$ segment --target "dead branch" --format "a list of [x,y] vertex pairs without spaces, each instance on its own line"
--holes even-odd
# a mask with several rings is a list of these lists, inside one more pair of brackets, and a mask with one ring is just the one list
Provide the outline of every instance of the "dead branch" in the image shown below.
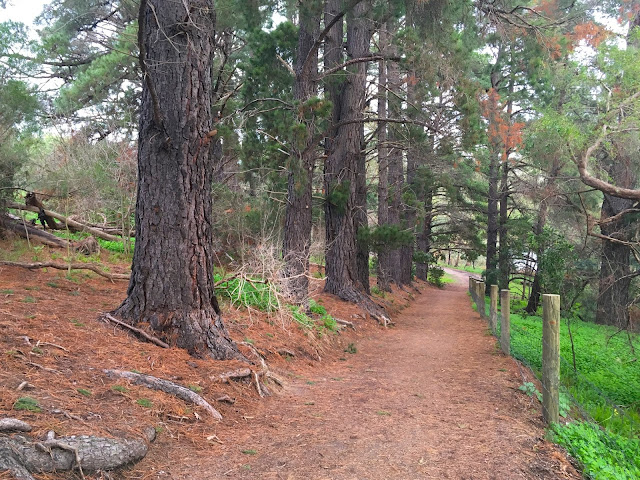
[[150,342],[154,344],[163,348],[171,348],[168,344],[142,330],[132,326],[122,321],[117,319],[108,313],[103,313],[98,319],[105,321],[109,321],[132,331],[141,336]]
[[[51,210],[43,209],[45,215],[48,215],[56,219],[61,221],[64,225],[76,230],[90,233],[96,237],[109,241],[121,242],[122,238],[117,236],[111,235],[101,230],[71,219]],[[41,210],[33,206],[23,205],[16,203],[10,203],[6,206],[11,209],[24,210],[38,213]]]
[[27,239],[34,238],[46,245],[59,248],[67,248],[72,246],[71,242],[60,238],[50,233],[40,230],[25,222],[21,221],[2,215],[0,218],[0,223],[7,229],[22,237]]
[[49,346],[60,349],[66,352],[70,352],[69,351],[68,349],[64,347],[53,343],[45,342],[38,340],[36,343],[36,347],[43,345],[48,346]]
[[101,270],[98,265],[92,264],[76,263],[64,264],[60,264],[52,262],[44,262],[26,263],[7,261],[0,261],[0,265],[19,267],[34,270],[32,269],[51,268],[62,270],[67,270],[71,269],[76,270],[89,270],[99,275],[112,281],[115,280],[128,280],[131,276],[128,274],[110,274]]
[[337,318],[334,317],[334,319],[338,324],[346,326],[351,328],[355,330],[355,325],[351,322]]
[[181,399],[202,407],[213,417],[218,420],[222,420],[222,415],[214,408],[201,396],[187,388],[172,382],[152,376],[148,375],[119,370],[105,369],[104,372],[111,377],[123,378],[129,380],[135,384],[144,386],[155,390],[159,390],[177,397]]

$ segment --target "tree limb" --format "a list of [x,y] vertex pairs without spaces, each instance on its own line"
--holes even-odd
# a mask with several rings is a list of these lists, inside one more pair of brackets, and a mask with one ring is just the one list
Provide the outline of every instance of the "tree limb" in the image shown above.
[[[110,241],[121,242],[123,238],[109,234],[101,230],[76,221],[71,219],[51,210],[43,209],[45,215],[48,215],[62,222],[66,225],[78,231],[82,231],[90,233],[95,236],[104,240]],[[36,207],[12,202],[7,205],[8,208],[12,209],[29,211],[37,213],[41,211]]]

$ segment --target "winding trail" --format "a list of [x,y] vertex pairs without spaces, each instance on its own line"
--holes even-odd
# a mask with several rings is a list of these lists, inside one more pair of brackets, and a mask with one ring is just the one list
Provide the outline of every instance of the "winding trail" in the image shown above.
[[172,470],[172,478],[206,479],[213,478],[272,479],[531,479],[580,478],[560,452],[542,439],[544,435],[538,404],[517,389],[523,380],[517,363],[497,351],[495,338],[488,335],[486,325],[472,309],[466,291],[467,273],[449,271],[457,280],[442,290],[428,289],[395,318],[396,327],[359,339],[356,353],[317,369],[315,377],[297,381],[282,394],[262,401],[255,416],[233,427],[237,433],[234,447],[222,448],[209,456],[199,455],[189,459],[183,473]]

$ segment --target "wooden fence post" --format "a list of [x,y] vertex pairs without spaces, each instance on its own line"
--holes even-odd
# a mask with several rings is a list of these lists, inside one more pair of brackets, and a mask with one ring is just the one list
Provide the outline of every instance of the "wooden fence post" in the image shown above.
[[487,319],[486,315],[485,292],[485,283],[480,281],[476,283],[476,293],[477,299],[476,304],[479,312],[482,319]]
[[543,297],[543,335],[542,356],[543,418],[547,424],[557,423],[559,419],[559,378],[560,370],[559,347],[560,303],[559,295],[544,294]]
[[510,289],[503,289],[500,296],[501,314],[501,331],[500,342],[502,351],[507,355],[510,355]]
[[495,334],[497,327],[497,316],[498,294],[498,285],[490,285],[490,308],[489,325],[492,333]]
[[477,304],[478,301],[477,296],[477,288],[476,283],[477,285],[477,280],[474,278],[470,278],[470,291],[473,302]]

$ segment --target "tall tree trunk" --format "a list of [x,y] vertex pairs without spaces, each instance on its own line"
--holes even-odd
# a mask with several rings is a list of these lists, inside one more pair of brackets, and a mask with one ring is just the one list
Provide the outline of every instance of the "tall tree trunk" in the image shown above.
[[[390,146],[388,156],[389,194],[388,225],[398,230],[403,228],[401,221],[402,199],[404,187],[404,177],[403,152],[399,145],[402,141],[399,124],[391,124],[389,128],[388,138]],[[402,117],[401,83],[399,66],[397,62],[389,61],[387,65],[388,89],[390,93],[388,97],[389,113],[391,117],[398,118]],[[389,251],[390,273],[392,281],[398,286],[402,286],[401,251],[401,246],[397,246]],[[389,54],[393,56],[397,55],[397,48],[392,43],[389,47]],[[396,31],[398,25],[394,24],[391,33]]]
[[[341,94],[334,96],[333,85],[329,80],[328,90],[335,107],[333,117],[334,125],[341,123],[335,130],[334,137],[328,142],[329,150],[325,165],[324,185],[327,198],[325,205],[326,243],[326,280],[325,291],[336,295],[343,299],[361,304],[371,314],[386,323],[388,319],[382,310],[376,306],[366,294],[366,288],[363,284],[358,256],[359,252],[357,237],[358,229],[362,224],[360,216],[362,212],[361,185],[358,175],[364,177],[363,140],[363,130],[361,124],[347,122],[360,118],[364,110],[366,93],[366,62],[360,62],[349,66],[343,84],[337,87]],[[368,16],[370,9],[370,1],[360,1],[348,16],[347,29],[347,54],[349,58],[363,58],[368,55],[372,29]],[[326,40],[325,50],[331,55],[339,49],[342,43],[333,43],[341,38],[342,26],[335,25],[336,32]],[[336,11],[342,2],[338,0],[328,0],[327,12]],[[331,68],[339,63],[336,58],[325,55],[325,67]]]
[[499,243],[498,264],[499,268],[498,283],[500,289],[509,289],[510,259],[510,255],[508,243],[508,229],[507,225],[508,219],[508,214],[509,184],[508,179],[510,167],[507,155],[501,166],[500,198],[499,209],[499,226],[498,230],[499,236]]
[[497,268],[498,260],[497,256],[498,250],[497,246],[499,221],[498,208],[498,199],[499,165],[500,152],[497,148],[490,148],[490,160],[488,176],[488,197],[487,220],[487,238],[486,261],[486,284],[489,286],[496,283],[497,279]]
[[[596,322],[625,328],[629,326],[629,314],[628,309],[630,302],[629,290],[631,283],[630,259],[631,249],[629,245],[619,242],[630,242],[633,230],[629,223],[629,219],[623,216],[617,220],[607,223],[601,223],[600,228],[602,234],[613,239],[602,241],[601,265],[596,316]],[[632,161],[619,153],[617,157],[606,157],[603,166],[616,185],[626,188],[633,188],[637,186],[638,176],[632,165]],[[636,202],[632,200],[619,198],[604,194],[601,212],[601,222],[634,206]],[[634,34],[640,26],[640,15],[637,8],[640,2],[634,1],[632,5],[635,9],[633,18],[629,25],[629,30],[627,36],[627,48],[638,51],[640,46]],[[623,148],[614,148],[618,152],[625,152]]]
[[293,140],[288,167],[288,191],[285,215],[283,254],[285,265],[284,273],[286,292],[297,304],[306,304],[308,300],[308,279],[312,220],[312,183],[316,152],[313,142],[315,126],[312,113],[306,104],[317,92],[316,84],[318,51],[314,46],[318,33],[321,11],[320,7],[315,5],[300,9],[300,20],[295,68],[294,98],[299,104],[296,114],[297,123],[304,126],[306,134],[303,138]]
[[[379,122],[378,127],[378,226],[386,225],[388,221],[389,200],[388,179],[388,145],[387,126],[386,122]],[[378,252],[377,279],[377,285],[381,290],[391,292],[390,281],[390,275],[391,265],[389,252],[385,245],[380,245]],[[378,116],[381,118],[387,118],[387,85],[386,64],[386,60],[379,60],[378,97]],[[385,53],[388,46],[388,35],[386,23],[383,23],[379,31],[379,46],[381,53]]]
[[[605,240],[602,242],[601,261],[596,317],[596,322],[626,328],[629,323],[628,307],[630,303],[630,295],[629,290],[631,283],[630,256],[631,252],[629,244],[617,243],[616,239],[627,243],[631,238],[632,229],[627,218],[622,217],[621,219],[600,225],[601,233],[616,240]],[[632,200],[623,199],[605,194],[601,212],[601,220],[605,220],[631,207],[636,203]]]
[[[434,193],[432,185],[428,185],[425,189],[424,205],[425,213],[425,217],[422,224],[422,228],[417,237],[417,248],[419,252],[422,252],[428,255],[430,253],[432,224],[433,220],[433,199]],[[429,267],[428,263],[422,263],[416,262],[416,278],[427,281]]]
[[140,59],[144,77],[139,132],[138,163],[138,190],[136,208],[136,239],[131,278],[126,298],[114,314],[133,324],[146,322],[168,343],[188,350],[192,355],[212,357],[218,359],[243,358],[230,338],[221,318],[214,290],[211,186],[213,178],[211,159],[211,140],[215,134],[211,117],[211,67],[215,21],[214,7],[212,0],[185,0],[181,2],[165,2],[151,0],[141,2],[139,21]]
[[[543,197],[540,201],[536,223],[533,230],[534,235],[539,238],[542,234],[547,221],[549,209],[549,204],[551,196],[555,193],[557,177],[562,167],[559,157],[555,156],[552,162],[552,168],[548,175],[547,183],[543,192]],[[536,262],[537,266],[533,282],[530,288],[530,292],[528,302],[525,311],[531,315],[535,314],[539,306],[540,296],[542,292],[540,263],[545,247],[544,245],[539,245],[536,251]]]
[[[536,254],[536,258],[537,266],[533,282],[531,286],[529,298],[525,311],[531,315],[535,314],[539,306],[541,290],[541,278],[540,261],[543,251],[543,247],[537,249]],[[537,221],[534,227],[533,232],[536,237],[540,237],[544,230],[548,214],[548,198],[545,197],[541,200],[537,217]]]
[[[402,246],[401,251],[401,281],[405,284],[412,284],[412,273],[416,217],[417,219],[416,205],[415,201],[418,188],[417,181],[418,155],[416,148],[412,145],[415,139],[411,138],[406,157],[407,161],[406,170],[406,181],[407,195],[404,195],[403,205],[402,220],[404,227],[412,233],[412,240],[410,244]],[[414,110],[413,106],[417,104],[416,85],[412,79],[416,77],[415,72],[413,72],[408,76],[407,87],[407,98],[409,117],[413,117]],[[416,127],[407,126],[410,131]]]

